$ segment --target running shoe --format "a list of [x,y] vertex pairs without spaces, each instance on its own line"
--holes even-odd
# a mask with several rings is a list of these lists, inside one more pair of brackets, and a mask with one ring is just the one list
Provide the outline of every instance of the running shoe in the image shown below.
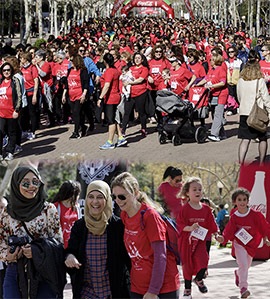
[[116,146],[119,147],[124,145],[127,144],[127,140],[124,138],[120,139],[122,140],[118,139]]
[[104,150],[110,149],[114,149],[115,148],[115,144],[108,142],[110,141],[105,141],[107,142],[103,145],[99,146],[99,149]]
[[203,281],[204,280],[197,280],[195,277],[194,281],[195,283],[198,287],[200,292],[203,293],[207,293],[208,291],[208,290]]

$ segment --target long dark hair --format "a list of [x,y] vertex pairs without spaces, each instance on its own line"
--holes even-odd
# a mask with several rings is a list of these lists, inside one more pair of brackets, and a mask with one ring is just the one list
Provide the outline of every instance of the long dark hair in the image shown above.
[[114,64],[114,58],[112,54],[108,53],[107,53],[103,56],[103,60],[110,66],[108,67],[115,67]]
[[69,181],[65,181],[61,186],[58,192],[52,201],[53,203],[58,202],[64,201],[65,200],[70,199],[71,206],[74,208],[75,207],[77,198],[81,191],[81,185],[80,183],[76,181],[68,180]]
[[142,66],[147,67],[149,70],[149,65],[146,58],[142,53],[138,52],[136,52],[135,54],[134,52],[133,59],[133,63],[135,66],[135,56],[138,55],[142,58]]
[[169,176],[173,179],[177,176],[182,176],[183,173],[182,172],[179,168],[176,168],[172,166],[169,166],[165,171],[163,175],[163,180],[164,180]]

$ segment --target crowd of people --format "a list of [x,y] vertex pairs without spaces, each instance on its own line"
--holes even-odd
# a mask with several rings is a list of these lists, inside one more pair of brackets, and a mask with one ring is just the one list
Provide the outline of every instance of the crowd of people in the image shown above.
[[[109,19],[92,19],[79,25],[75,22],[66,36],[61,32],[59,36],[50,35],[47,41],[38,46],[18,44],[14,50],[9,38],[5,46],[1,48],[0,89],[0,159],[13,160],[14,154],[23,150],[21,144],[25,139],[32,140],[36,138],[36,130],[43,128],[45,123],[48,127],[74,122],[74,130],[69,139],[75,140],[85,136],[95,129],[95,123],[108,126],[108,140],[99,148],[105,150],[125,145],[129,141],[126,137],[129,122],[133,121],[141,124],[141,134],[147,137],[147,121],[157,124],[157,130],[162,124],[165,115],[156,109],[157,91],[167,89],[184,99],[189,100],[194,89],[201,86],[210,89],[209,103],[211,107],[213,120],[208,138],[216,143],[226,138],[224,126],[226,122],[225,115],[240,113],[240,125],[239,136],[242,140],[239,151],[239,161],[243,163],[251,139],[259,138],[260,160],[264,160],[267,147],[265,136],[252,131],[244,122],[251,109],[247,99],[242,100],[246,95],[247,86],[251,90],[248,94],[251,102],[257,89],[253,87],[260,78],[259,91],[264,105],[269,108],[270,68],[270,37],[258,36],[255,45],[248,33],[231,25],[224,28],[202,20],[189,21],[184,19],[136,18]],[[243,69],[259,64],[256,75],[246,70],[242,76]],[[118,141],[113,141],[116,134]],[[203,118],[200,123],[205,126]],[[238,89],[239,78],[241,83]]]
[[[78,182],[69,180],[64,182],[53,199],[48,203],[43,181],[37,169],[27,165],[16,167],[11,178],[10,192],[0,202],[0,226],[1,298],[62,298],[67,272],[71,279],[73,298],[143,298],[147,299],[168,298],[178,299],[180,295],[180,276],[175,253],[171,250],[168,234],[168,224],[161,215],[164,211],[162,206],[142,192],[136,178],[130,172],[123,172],[114,177],[110,186],[102,180],[95,180],[88,184],[82,214],[78,203],[81,187]],[[189,177],[182,183],[182,173],[179,168],[170,167],[165,171],[164,178],[168,178],[168,185],[163,182],[159,189],[162,195],[174,188],[177,192],[172,200],[164,197],[165,202],[173,212],[176,222],[177,247],[180,255],[184,283],[183,299],[191,299],[192,279],[202,294],[208,293],[208,289],[204,282],[207,272],[212,233],[219,243],[233,242],[238,269],[234,272],[236,285],[240,290],[241,298],[247,298],[250,294],[248,287],[248,269],[262,238],[269,247],[270,225],[261,213],[249,207],[249,192],[243,188],[238,188],[232,192],[232,202],[234,208],[230,219],[222,234],[213,216],[211,208],[203,200],[203,184],[199,177]],[[120,218],[114,214],[114,205],[120,207]]]

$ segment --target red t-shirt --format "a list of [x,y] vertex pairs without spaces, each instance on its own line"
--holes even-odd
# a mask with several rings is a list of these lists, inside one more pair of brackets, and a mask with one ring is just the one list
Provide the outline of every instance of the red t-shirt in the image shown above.
[[106,83],[110,83],[110,86],[108,91],[106,95],[105,96],[105,103],[108,104],[119,104],[119,103],[121,99],[119,88],[119,80],[120,74],[116,68],[107,68],[100,79],[101,87],[103,88],[105,84]]
[[[255,256],[257,248],[260,243],[262,238],[270,234],[270,224],[266,220],[264,216],[260,212],[250,209],[248,213],[244,216],[237,211],[233,214],[232,214],[230,219],[223,233],[225,243],[229,240],[234,240],[246,249],[249,255],[253,257]],[[246,245],[234,235],[240,228],[243,228],[253,237]]]
[[168,207],[169,208],[171,217],[176,219],[179,212],[181,208],[182,204],[181,199],[177,197],[177,194],[181,191],[182,185],[182,184],[178,187],[174,187],[169,184],[169,182],[163,182],[158,188],[159,193],[162,195],[164,201]]
[[171,90],[180,96],[184,90],[184,89],[188,84],[189,80],[192,78],[193,74],[190,70],[187,69],[182,66],[179,66],[181,67],[177,70],[171,70],[171,78],[170,76],[171,82]]
[[[69,237],[70,239],[71,229],[77,219],[78,221],[78,217],[77,210],[75,210],[74,212],[72,207],[68,208],[64,206],[62,202],[56,202],[55,204],[54,202],[59,214],[59,209],[60,211],[60,222],[62,230],[64,243],[64,248],[67,248]],[[60,208],[58,207],[60,204]]]
[[142,83],[134,85],[131,85],[131,98],[136,97],[146,92],[147,88],[147,81],[149,73],[149,71],[147,67],[142,66],[138,67],[137,66],[133,66],[129,68],[131,69],[132,75],[135,79],[135,80],[141,77],[145,79]]
[[265,60],[261,60],[259,61],[261,68],[261,70],[265,78],[268,78],[268,81],[266,83],[268,87],[269,95],[270,93],[270,62],[266,62]]
[[13,106],[12,92],[11,85],[11,80],[10,80],[7,82],[6,83],[4,79],[2,83],[0,86],[0,117],[5,118],[13,118],[14,107]]
[[80,74],[81,70],[75,70],[72,68],[68,77],[68,84],[70,101],[74,102],[75,100],[79,100],[79,99],[82,95],[83,91],[82,90]]
[[206,76],[206,73],[204,68],[201,64],[197,62],[198,63],[193,64],[189,64],[189,66],[191,70],[197,78],[202,78]]
[[[131,259],[132,266],[131,269],[131,291],[144,295],[147,291],[150,284],[153,264],[154,261],[153,250],[150,243],[157,241],[162,241],[166,240],[166,224],[155,210],[147,205],[143,203],[140,209],[133,217],[129,217],[126,212],[121,212],[121,217],[125,226],[124,237],[124,242],[128,253]],[[167,250],[167,262],[163,285],[159,293],[165,293],[174,291],[178,289],[180,285],[179,274],[174,256],[171,251]],[[148,209],[145,213],[142,220],[145,226],[143,231],[140,224],[141,222],[141,211]]]
[[166,59],[165,60],[161,59],[159,60],[151,59],[149,62],[149,66],[150,70],[149,71],[149,75],[154,79],[154,83],[150,84],[148,81],[148,88],[151,90],[158,90],[158,88],[159,84],[163,81],[162,76],[162,71],[167,68],[170,69],[171,67],[171,66],[170,62]]
[[130,53],[132,56],[133,53],[129,46],[124,46],[126,47],[120,47],[119,53],[121,54],[122,52],[126,51]]
[[52,74],[52,70],[50,64],[47,62],[45,62],[41,68],[42,71],[46,73],[46,74],[44,77],[40,77],[41,79],[40,78],[42,89],[44,85],[44,83],[46,83],[51,87],[53,84]]
[[[35,83],[34,80],[36,78],[38,78],[38,72],[36,66],[35,66],[31,64],[26,68],[25,67],[21,67],[21,71],[24,78],[25,86],[26,91],[28,89],[34,88]],[[27,95],[33,95],[33,91],[29,91],[28,93],[27,91]]]
[[118,59],[120,60],[117,60],[114,64],[115,68],[117,69],[120,74],[122,73],[121,68],[126,65],[126,62],[122,60]]
[[225,67],[219,66],[214,69],[211,68],[208,73],[206,77],[206,79],[207,81],[213,83],[211,84],[216,84],[220,82],[224,82],[225,84],[226,85],[221,88],[215,89],[212,90],[212,95],[214,96],[218,96],[218,104],[226,104],[228,96],[228,91],[226,81],[227,83],[227,73],[224,68]]

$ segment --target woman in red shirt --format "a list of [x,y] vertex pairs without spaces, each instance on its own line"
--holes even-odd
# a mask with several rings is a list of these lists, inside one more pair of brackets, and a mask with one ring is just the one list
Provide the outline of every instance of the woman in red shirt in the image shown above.
[[[167,69],[171,69],[171,65],[169,61],[165,58],[165,54],[161,45],[157,45],[152,49],[151,56],[151,60],[147,63],[149,63],[149,71],[148,84],[148,88],[151,92],[151,95],[154,102],[155,105],[156,103],[156,99],[158,87],[163,81],[162,76],[162,71],[167,68]],[[156,111],[157,116],[158,118],[158,122],[160,122],[162,117],[160,112]]]
[[128,123],[130,115],[133,110],[134,105],[136,110],[139,114],[141,125],[141,132],[144,137],[146,136],[146,123],[147,117],[145,109],[145,104],[148,96],[147,81],[149,73],[149,67],[146,59],[143,54],[136,52],[133,57],[133,65],[130,69],[135,80],[131,82],[123,82],[124,86],[131,85],[131,95],[130,100],[125,102],[125,111],[122,124],[122,133],[126,134],[125,133],[126,127]]
[[38,71],[38,73],[41,85],[42,99],[43,105],[48,115],[49,121],[49,127],[53,127],[55,125],[55,121],[53,112],[54,108],[53,100],[54,92],[52,73],[52,71],[50,63],[46,61],[46,52],[42,50],[38,50],[35,54],[35,64]]
[[119,134],[118,135],[118,140],[116,146],[119,147],[127,143],[126,139],[122,135],[121,131],[120,126],[115,119],[117,107],[120,102],[121,98],[119,88],[119,80],[120,74],[114,65],[114,58],[112,54],[106,53],[103,58],[106,69],[100,80],[102,90],[99,98],[97,104],[98,107],[101,107],[101,102],[104,101],[104,110],[106,119],[109,126],[109,137],[106,143],[98,148],[103,150],[110,149],[114,149],[115,145],[113,141],[115,133]]
[[68,180],[63,183],[60,188],[58,192],[55,196],[52,202],[54,203],[57,209],[63,234],[64,248],[67,248],[69,237],[70,239],[71,229],[76,221],[81,217],[80,206],[78,200],[81,190],[81,186],[79,182],[75,181]]
[[227,102],[228,95],[227,82],[227,73],[224,67],[222,66],[223,62],[223,57],[218,54],[216,55],[212,55],[210,62],[211,62],[211,68],[208,73],[205,79],[204,79],[197,84],[197,86],[201,86],[205,84],[205,87],[211,88],[211,93],[212,97],[211,102],[211,106],[213,118],[213,122],[211,128],[211,135],[207,138],[212,141],[218,142],[221,140],[226,138],[225,131],[223,126],[224,122],[224,107]]
[[69,104],[71,108],[72,112],[72,117],[75,125],[73,134],[68,138],[74,140],[80,138],[79,131],[79,127],[84,128],[84,119],[82,116],[82,106],[86,99],[88,95],[89,82],[89,78],[87,70],[85,66],[83,58],[78,54],[70,58],[71,63],[71,67],[68,72],[67,79],[67,83],[64,90],[62,98],[62,103],[65,104],[66,100],[66,94],[68,91],[69,97]]
[[30,119],[31,128],[31,132],[29,133],[28,138],[30,140],[35,138],[35,131],[38,127],[39,115],[38,89],[39,83],[38,72],[36,67],[31,63],[32,61],[32,57],[31,53],[23,53],[21,59],[21,65],[22,63],[21,71],[24,78],[25,84],[27,103]]
[[14,73],[14,70],[11,64],[6,62],[1,65],[0,72],[1,77],[0,80],[0,161],[4,160],[3,159],[3,139],[6,134],[6,130],[7,130],[9,138],[8,144],[6,148],[6,155],[5,160],[12,160],[16,142],[16,132],[18,124],[18,118],[22,103],[22,99],[21,90],[19,79],[13,77]]
[[129,172],[124,172],[117,176],[112,183],[112,197],[119,206],[121,210],[121,217],[125,226],[124,237],[124,242],[129,255],[131,259],[131,298],[179,298],[180,279],[174,254],[166,248],[166,236],[167,226],[157,211],[162,212],[162,208],[148,198],[146,194],[140,191],[138,181]]
[[199,60],[199,53],[197,50],[193,49],[189,49],[187,53],[187,54],[189,61],[189,68],[193,73],[196,77],[196,82],[198,82],[203,79],[206,75],[206,73],[204,67],[198,62]]

